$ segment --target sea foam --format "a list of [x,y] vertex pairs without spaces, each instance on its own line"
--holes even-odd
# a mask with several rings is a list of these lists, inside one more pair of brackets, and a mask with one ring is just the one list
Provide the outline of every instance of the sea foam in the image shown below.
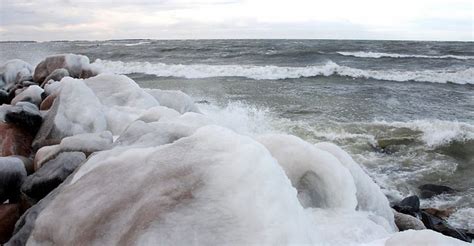
[[350,52],[339,51],[341,52],[335,52],[337,53],[344,56],[350,56],[364,58],[413,58],[434,59],[452,59],[465,60],[474,59],[474,56],[470,56],[448,55],[430,55],[408,54],[389,53],[379,52],[366,52],[362,51]]
[[198,78],[221,77],[245,77],[257,80],[269,80],[290,79],[308,77],[324,76],[326,77],[335,75],[356,78],[364,78],[388,81],[395,81],[400,82],[411,81],[441,83],[474,84],[474,68],[460,69],[427,70],[413,71],[402,71],[393,69],[387,70],[381,70],[361,69],[344,66],[339,65],[331,61],[321,65],[316,65],[301,67],[289,67],[268,65],[266,66],[244,65],[223,65],[189,64],[191,65],[139,62],[128,62],[104,60],[97,59],[93,64],[97,65],[105,71],[121,74],[125,74],[140,73],[154,75],[161,77],[181,77],[191,79]]

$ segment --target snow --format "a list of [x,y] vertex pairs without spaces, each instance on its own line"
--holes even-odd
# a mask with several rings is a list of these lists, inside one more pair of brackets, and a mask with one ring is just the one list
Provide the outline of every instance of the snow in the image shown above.
[[31,85],[19,94],[13,98],[11,104],[14,105],[21,101],[28,101],[38,106],[41,103],[42,99],[41,95],[44,91],[42,88],[37,85]]
[[168,107],[174,109],[180,113],[193,112],[200,113],[200,111],[196,105],[195,105],[193,100],[190,96],[186,94],[181,91],[175,90],[148,89],[145,89],[145,91],[154,97],[158,102],[159,100],[160,105]]
[[63,137],[84,133],[88,133],[101,132],[107,130],[107,122],[104,113],[102,109],[102,105],[94,93],[83,81],[66,77],[61,80],[62,87],[60,94],[56,100],[59,100],[59,106],[54,121],[56,127]]
[[4,86],[9,87],[13,84],[19,82],[29,79],[32,76],[33,68],[30,64],[18,59],[13,59],[15,60],[10,60],[6,62],[0,66],[0,86]]
[[357,205],[356,192],[356,188],[353,178],[348,170],[332,155],[324,151],[319,150],[314,146],[294,136],[288,135],[266,135],[258,138],[258,141],[264,145],[269,150],[273,157],[277,159],[279,163],[285,171],[292,184],[299,192],[298,196],[303,206],[317,208],[338,208],[351,210],[355,210]]

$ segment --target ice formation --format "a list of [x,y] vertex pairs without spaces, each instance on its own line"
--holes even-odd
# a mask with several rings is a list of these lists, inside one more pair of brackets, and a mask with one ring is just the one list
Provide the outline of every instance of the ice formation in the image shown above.
[[[266,245],[312,244],[317,245],[405,245],[422,242],[432,245],[455,244],[462,242],[431,231],[411,231],[396,233],[393,215],[387,200],[378,187],[355,161],[339,147],[329,143],[311,144],[295,136],[271,134],[254,137],[245,136],[218,124],[215,114],[211,117],[201,113],[190,97],[181,92],[170,92],[158,90],[143,90],[132,80],[124,76],[104,74],[88,79],[63,78],[60,83],[53,83],[45,89],[60,93],[50,111],[56,128],[65,137],[59,145],[43,147],[37,154],[47,161],[62,151],[96,151],[57,189],[35,207],[24,229],[20,230],[22,235],[28,235],[28,245],[74,245],[86,243],[90,245],[218,245],[222,244],[243,245],[253,244]],[[116,139],[112,144],[112,134]]]
[[18,59],[14,59],[6,62],[0,68],[0,86],[4,86],[8,87],[17,82],[28,80],[32,76],[33,68],[30,64]]
[[148,89],[144,90],[151,95],[157,100],[159,101],[161,105],[174,109],[180,113],[191,112],[195,112],[199,113],[200,111],[194,103],[191,97],[181,91],[173,90]]

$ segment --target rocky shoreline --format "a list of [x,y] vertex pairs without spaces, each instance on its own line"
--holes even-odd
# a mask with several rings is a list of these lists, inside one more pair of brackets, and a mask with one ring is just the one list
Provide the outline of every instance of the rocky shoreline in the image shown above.
[[[0,77],[3,88],[0,92],[0,144],[1,148],[0,171],[0,244],[15,245],[24,245],[30,240],[36,243],[71,244],[89,241],[128,244],[150,244],[152,241],[140,241],[143,235],[136,232],[148,227],[165,212],[194,198],[194,190],[204,185],[201,176],[211,175],[204,171],[198,175],[193,173],[196,156],[191,155],[204,146],[202,152],[221,148],[219,144],[213,145],[201,135],[213,135],[216,142],[225,136],[238,142],[221,153],[234,151],[245,158],[247,149],[241,149],[241,142],[251,146],[278,160],[292,183],[298,191],[298,199],[307,207],[346,209],[356,204],[359,210],[367,211],[387,220],[384,226],[388,231],[392,230],[390,223],[395,223],[400,231],[430,229],[467,242],[472,242],[473,232],[452,227],[444,220],[451,212],[430,208],[420,208],[418,196],[409,197],[393,205],[394,221],[386,199],[379,196],[380,190],[356,164],[336,147],[331,145],[308,146],[307,142],[288,136],[271,136],[257,139],[258,145],[251,141],[219,128],[203,127],[212,124],[199,110],[189,96],[179,91],[150,90],[142,89],[132,80],[124,76],[102,74],[85,56],[68,54],[47,57],[34,68],[22,60],[12,60],[0,67]],[[288,143],[310,152],[295,150],[291,154],[298,153],[309,158],[320,149],[333,154],[332,158],[346,166],[349,170],[342,168],[337,175],[329,173],[328,180],[321,176],[313,177],[305,170],[297,177],[292,177],[295,162],[284,155]],[[139,175],[142,171],[128,167],[124,162],[147,161],[157,154],[147,152],[151,148],[162,145],[166,147],[153,150],[161,153],[160,168],[166,170],[167,161],[181,162],[180,156],[167,157],[174,149],[179,147],[193,157],[183,157],[183,167],[162,173],[153,169],[145,169],[156,175],[131,178],[125,176]],[[133,225],[127,230],[119,231],[128,238],[113,234],[118,231],[107,223],[119,212],[124,213],[129,210],[136,211],[122,219]],[[348,179],[339,179],[345,175],[354,180],[355,186],[345,194],[329,188],[332,177],[342,184]],[[446,192],[455,192],[448,187],[429,185],[420,188],[422,197],[433,196]],[[71,220],[79,219],[78,225],[68,224],[69,220],[64,217],[64,231],[59,230],[61,223],[48,221],[47,214],[57,213],[66,217],[71,212]],[[157,186],[166,188],[158,189],[168,200],[162,201],[141,193],[141,188],[152,189]],[[73,203],[90,215],[94,214],[98,217],[83,222],[81,215],[75,214]],[[57,239],[52,233],[77,233],[67,239]],[[315,173],[328,173],[324,168],[307,167]],[[110,232],[112,236],[97,235],[95,226],[106,232]],[[327,190],[314,191],[313,184],[328,186]],[[124,190],[123,196],[104,197],[104,194],[116,194]],[[217,240],[197,240],[198,243],[226,242]],[[259,236],[255,236],[255,241],[234,241],[243,244],[258,242]],[[180,140],[184,141],[183,146],[167,146]],[[139,148],[146,158],[142,160],[141,153],[129,154]],[[157,176],[163,178],[168,183],[156,183]],[[100,202],[109,202],[112,206],[104,209]],[[171,236],[159,242],[172,242],[175,237]],[[213,227],[215,235],[227,235]],[[136,179],[143,181],[140,186],[134,187]],[[256,155],[255,159],[249,159],[251,163],[264,157]],[[82,226],[91,226],[82,232],[78,232]],[[103,186],[93,187],[103,179]],[[378,207],[366,201],[379,202]],[[214,163],[212,157],[204,163]],[[113,166],[107,166],[109,162],[118,162]],[[362,191],[372,193],[363,197]],[[179,235],[179,230],[168,233]],[[96,200],[86,196],[97,196]],[[326,192],[337,198],[328,197]],[[121,187],[121,181],[128,186]],[[135,203],[141,206],[133,209]],[[190,176],[189,180],[179,179]],[[87,210],[88,205],[95,210]],[[109,169],[112,174],[107,176]]]

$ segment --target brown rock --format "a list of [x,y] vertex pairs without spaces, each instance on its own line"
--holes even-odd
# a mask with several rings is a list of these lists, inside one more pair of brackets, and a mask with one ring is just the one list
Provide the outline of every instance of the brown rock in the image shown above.
[[74,78],[86,78],[91,77],[97,74],[90,68],[89,64],[89,60],[87,57],[78,55],[70,54],[66,55],[57,55],[48,57],[37,65],[34,72],[33,79],[36,83],[42,84],[48,81],[44,81],[56,70],[59,70],[56,72],[64,78],[65,73],[64,73],[59,69],[67,69],[68,75]]
[[40,106],[40,110],[49,110],[51,107],[58,94],[59,93],[54,93],[46,97],[43,101]]
[[452,214],[455,212],[455,208],[451,208],[453,207],[445,209],[427,208],[421,210],[431,215],[441,218],[446,219]]
[[32,148],[31,148],[33,137],[26,131],[12,124],[4,123],[0,123],[0,148],[1,156],[21,155],[27,157],[31,154]]
[[21,215],[20,210],[20,205],[18,204],[0,204],[0,244],[6,243],[10,238],[12,235],[15,225],[16,221],[17,222]]

